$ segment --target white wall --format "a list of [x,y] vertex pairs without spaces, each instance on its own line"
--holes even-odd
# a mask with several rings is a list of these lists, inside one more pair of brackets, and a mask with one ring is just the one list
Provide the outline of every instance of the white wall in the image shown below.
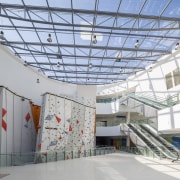
[[97,127],[96,130],[96,137],[97,137],[112,136],[110,137],[115,136],[124,136],[125,134],[124,133],[120,131],[120,125],[116,126],[106,127]]
[[[23,60],[14,55],[10,50],[5,47],[1,45],[0,46],[0,85],[8,88],[14,92],[25,97],[30,99],[36,104],[41,105],[41,99],[42,99],[41,95],[47,92],[48,92],[59,95],[67,95],[72,97],[79,96],[83,96],[85,95],[89,97],[95,97],[96,93],[95,92],[95,88],[93,87],[89,88],[92,90],[87,91],[88,87],[86,86],[82,86],[78,87],[78,85],[70,84],[65,83],[49,79],[40,72],[40,73],[36,70],[35,70],[30,67],[25,67],[23,63]],[[41,79],[40,80],[40,83],[36,83],[37,78]]]
[[[105,114],[103,115],[110,114],[114,114],[120,112],[126,112],[131,110],[126,106],[124,105],[120,105],[118,99],[117,101],[109,103],[96,103],[96,114]],[[131,112],[133,111],[132,109]]]
[[148,92],[152,94],[153,92],[156,96],[160,96],[167,97],[168,94],[172,94],[178,92],[176,91],[180,89],[180,86],[177,86],[171,89],[167,90],[166,86],[165,75],[173,70],[180,67],[180,51],[176,51],[171,54],[166,56],[165,56],[157,61],[157,63],[153,64],[152,69],[152,71],[149,71],[149,67],[148,66],[146,70],[140,72],[133,76],[129,77],[126,81],[119,83],[109,85],[97,86],[97,93],[98,97],[103,96],[103,97],[109,95],[107,94],[111,94],[111,96],[115,96],[118,92],[127,91],[129,88],[136,87],[135,91],[138,92]]
[[77,92],[78,94],[76,95],[85,97],[89,98],[96,99],[96,91],[97,87],[94,85],[78,85],[77,88]]
[[178,104],[174,106],[169,108],[164,109],[158,112],[158,131],[164,132],[168,131],[175,132],[177,131],[179,135],[180,129],[180,104]]

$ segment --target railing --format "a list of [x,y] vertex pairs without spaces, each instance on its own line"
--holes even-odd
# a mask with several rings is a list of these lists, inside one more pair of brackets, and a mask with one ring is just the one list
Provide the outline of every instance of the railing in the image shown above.
[[150,105],[150,106],[158,109],[162,109],[166,107],[170,107],[179,103],[180,103],[179,94],[179,93],[169,96],[165,98],[159,97],[154,97],[154,95],[149,93],[130,93],[125,96],[133,98],[144,103],[145,104]]
[[0,167],[5,166],[21,166],[27,164],[32,164],[45,163],[58,161],[65,160],[74,159],[78,158],[85,157],[95,156],[108,154],[116,152],[115,151],[115,147],[99,147],[97,148],[80,151],[78,150],[67,151],[45,152],[40,152],[24,153],[20,153],[4,154],[0,154]]
[[[125,152],[136,154],[141,155],[148,157],[155,158],[164,159],[164,156],[162,152],[161,154],[161,151],[159,156],[157,156],[156,152],[150,150],[146,147],[135,147],[121,146],[118,150]],[[173,161],[171,162],[178,161],[178,159],[173,159],[175,160],[171,160]],[[178,157],[180,155],[180,151],[179,153],[177,152]]]

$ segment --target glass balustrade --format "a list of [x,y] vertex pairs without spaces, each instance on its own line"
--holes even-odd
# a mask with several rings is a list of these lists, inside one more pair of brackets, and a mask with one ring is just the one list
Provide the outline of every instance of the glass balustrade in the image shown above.
[[98,148],[83,150],[84,151],[74,150],[70,151],[44,152],[39,153],[35,152],[31,153],[20,153],[4,154],[0,154],[0,166],[20,166],[28,164],[35,164],[52,162],[66,160],[79,158],[95,156],[100,155],[110,154],[115,152],[115,147],[98,147]]

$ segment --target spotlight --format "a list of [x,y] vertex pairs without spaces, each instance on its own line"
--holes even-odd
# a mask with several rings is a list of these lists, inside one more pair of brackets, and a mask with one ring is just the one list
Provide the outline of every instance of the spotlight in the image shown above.
[[97,42],[96,35],[93,35],[92,42],[94,44],[98,43]]
[[37,77],[36,83],[40,83],[39,77],[38,79]]
[[50,44],[52,41],[51,34],[48,34],[47,42],[48,41]]
[[149,72],[152,72],[152,67],[150,67],[149,70]]
[[123,68],[121,67],[120,66],[120,71],[118,72],[122,73],[123,72]]
[[140,45],[139,40],[137,40],[134,46],[135,48],[139,48]]
[[178,42],[175,47],[175,50],[179,50],[180,48],[180,46]]
[[24,61],[24,66],[28,66],[28,65],[27,61]]
[[4,32],[2,30],[0,33],[0,40],[6,40],[6,38],[4,36]]
[[91,63],[87,66],[90,68],[92,68],[92,64]]
[[57,68],[60,68],[61,65],[60,62],[57,62]]

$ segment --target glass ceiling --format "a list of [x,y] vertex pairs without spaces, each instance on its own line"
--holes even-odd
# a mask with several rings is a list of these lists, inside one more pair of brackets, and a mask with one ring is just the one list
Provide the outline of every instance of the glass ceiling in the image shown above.
[[47,0],[1,0],[0,7],[0,29],[1,33],[0,38],[0,43],[10,48],[17,56],[21,57],[26,66],[34,67],[41,71],[49,78],[70,83],[79,84],[93,84],[93,85],[114,83],[126,80],[130,76],[144,69],[151,64],[156,62],[162,55],[170,54],[180,40],[180,0],[85,0],[61,0],[57,1]]

